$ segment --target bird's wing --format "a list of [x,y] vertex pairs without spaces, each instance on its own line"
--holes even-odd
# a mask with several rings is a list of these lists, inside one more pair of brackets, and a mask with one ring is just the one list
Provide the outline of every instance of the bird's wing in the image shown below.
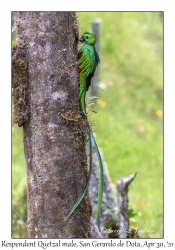
[[80,58],[78,61],[79,67],[83,72],[86,78],[90,73],[92,73],[96,66],[95,63],[95,55],[93,49],[85,48],[83,50],[78,53],[81,53],[82,51],[82,54],[79,54]]

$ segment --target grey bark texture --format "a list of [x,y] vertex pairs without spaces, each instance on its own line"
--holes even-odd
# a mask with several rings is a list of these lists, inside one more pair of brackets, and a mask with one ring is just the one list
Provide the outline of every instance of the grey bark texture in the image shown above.
[[91,219],[92,209],[88,193],[74,213],[67,221],[65,219],[74,204],[82,193],[86,184],[88,171],[87,165],[86,146],[86,121],[80,110],[78,95],[77,50],[78,36],[78,26],[75,12],[19,12],[16,22],[18,36],[17,47],[13,48],[12,72],[14,93],[15,117],[14,122],[23,127],[23,134],[24,146],[27,169],[27,177],[28,191],[27,195],[28,217],[27,225],[30,238],[91,238]]
[[131,235],[136,233],[129,229],[129,218],[128,199],[128,188],[131,183],[135,178],[137,173],[134,174],[128,177],[124,177],[120,180],[117,181],[118,200],[118,206],[119,212],[118,210],[119,218],[119,227],[120,231],[119,238],[132,238],[133,235]]

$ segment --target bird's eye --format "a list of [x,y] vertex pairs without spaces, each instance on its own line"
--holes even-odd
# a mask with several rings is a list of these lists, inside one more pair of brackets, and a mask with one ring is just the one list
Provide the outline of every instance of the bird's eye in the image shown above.
[[88,36],[86,36],[86,39],[88,39]]

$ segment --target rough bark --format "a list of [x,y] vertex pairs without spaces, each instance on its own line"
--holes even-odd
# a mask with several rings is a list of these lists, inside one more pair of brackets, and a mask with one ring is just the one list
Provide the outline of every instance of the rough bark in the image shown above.
[[[30,238],[87,238],[91,237],[90,219],[92,211],[88,193],[72,216],[66,221],[66,217],[79,196],[83,192],[87,179],[86,132],[86,122],[81,113],[79,105],[78,96],[77,53],[78,29],[76,16],[74,12],[19,12],[16,23],[18,36],[17,46],[13,51],[13,74],[14,100],[16,100],[15,121],[19,126],[23,126],[23,136],[27,170],[27,175],[28,191],[27,195],[28,217],[27,225]],[[19,73],[22,68],[23,74]]]

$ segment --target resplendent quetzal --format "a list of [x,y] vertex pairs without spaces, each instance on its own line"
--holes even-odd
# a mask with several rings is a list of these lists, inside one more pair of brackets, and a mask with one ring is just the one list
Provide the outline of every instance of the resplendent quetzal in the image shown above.
[[79,77],[79,98],[83,114],[86,115],[85,99],[86,93],[86,92],[91,84],[91,79],[94,75],[96,68],[97,67],[99,62],[100,62],[99,57],[96,51],[95,46],[96,40],[96,36],[95,34],[91,34],[87,32],[85,32],[79,40],[80,42],[84,43],[84,44],[79,51],[78,53]]
[[[86,92],[91,84],[91,79],[94,75],[96,68],[97,67],[99,62],[100,62],[99,57],[95,49],[96,37],[96,35],[88,32],[85,32],[79,40],[80,42],[85,44],[81,47],[81,48],[78,53],[78,57],[79,79],[79,99],[82,111],[84,115],[87,115],[85,102]],[[100,153],[98,148],[89,123],[87,122],[88,133],[89,141],[90,153],[89,174],[87,183],[83,193],[78,199],[77,201],[69,213],[66,219],[68,219],[72,214],[78,206],[84,197],[88,188],[89,183],[91,174],[92,166],[92,154],[91,137],[93,139],[98,158],[99,164],[99,174],[98,195],[98,200],[97,219],[97,223],[100,231],[100,224],[101,206],[102,202],[103,184],[103,167],[101,158]]]

